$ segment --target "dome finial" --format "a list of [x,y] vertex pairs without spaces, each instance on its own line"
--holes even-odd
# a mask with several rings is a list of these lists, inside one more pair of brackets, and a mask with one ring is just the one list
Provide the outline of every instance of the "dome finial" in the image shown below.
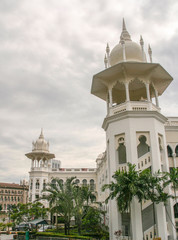
[[125,21],[123,17],[122,33],[121,34],[122,38],[123,36],[124,41],[132,41],[130,35],[127,30],[126,27]]
[[126,31],[126,27],[124,17],[123,20],[122,31]]
[[39,137],[39,139],[44,139],[43,130],[43,128],[41,128],[41,133]]

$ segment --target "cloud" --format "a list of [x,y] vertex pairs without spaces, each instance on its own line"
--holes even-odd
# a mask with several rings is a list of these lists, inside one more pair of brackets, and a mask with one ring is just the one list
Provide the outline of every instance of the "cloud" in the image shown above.
[[[177,46],[177,4],[175,0],[160,2],[155,0],[154,4],[148,0],[117,2],[117,0],[89,1],[49,0],[13,0],[9,1],[0,0],[0,66],[1,70],[0,85],[0,110],[1,114],[0,123],[0,181],[13,182],[18,182],[20,178],[27,177],[31,162],[23,155],[31,150],[31,142],[39,137],[41,127],[43,127],[45,138],[50,141],[50,149],[62,163],[62,167],[94,167],[96,156],[105,150],[105,133],[101,126],[106,113],[106,103],[90,94],[92,76],[105,68],[103,61],[106,43],[109,42],[111,49],[118,43],[120,37],[122,18],[125,17],[126,23],[133,40],[139,42],[139,34],[144,35],[145,49],[150,42],[153,49],[153,59],[159,62],[176,78]],[[175,80],[161,98],[160,104],[165,114],[172,115],[177,114],[176,94],[177,90],[177,85]]]

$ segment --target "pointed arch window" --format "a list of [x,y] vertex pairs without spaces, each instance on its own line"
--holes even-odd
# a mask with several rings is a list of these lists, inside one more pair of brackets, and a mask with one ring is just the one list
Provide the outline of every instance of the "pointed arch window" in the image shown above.
[[175,149],[176,157],[178,157],[178,144]]
[[174,217],[177,218],[178,218],[178,204],[177,202],[174,206]]
[[172,157],[172,155],[173,153],[171,148],[168,144],[167,149],[168,157]]

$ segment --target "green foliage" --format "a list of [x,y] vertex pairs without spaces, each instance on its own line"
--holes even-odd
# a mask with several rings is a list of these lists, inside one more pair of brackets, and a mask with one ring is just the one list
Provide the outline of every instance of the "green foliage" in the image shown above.
[[[77,226],[78,226],[78,233],[81,234],[81,229],[83,218],[88,210],[89,205],[94,202],[96,201],[96,197],[93,193],[89,188],[89,186],[84,186],[80,187],[78,186],[74,186],[73,191],[74,207],[73,212],[74,210],[74,214]],[[90,208],[92,208],[91,205]]]
[[14,223],[18,224],[24,221],[29,221],[33,219],[40,218],[38,217],[44,218],[46,217],[48,209],[46,208],[44,208],[43,204],[39,203],[41,202],[38,202],[34,203],[28,203],[26,204],[18,203],[17,206],[13,205],[10,211],[10,216]]
[[102,212],[97,208],[92,207],[88,207],[87,212],[82,221],[82,226],[85,230],[90,231],[96,232],[100,230],[101,228],[101,223],[104,216],[104,212]]
[[5,230],[6,226],[6,224],[1,222],[0,225],[0,231]]
[[73,199],[73,194],[72,194],[75,183],[74,181],[75,177],[74,177],[67,179],[65,183],[64,184],[59,180],[61,179],[54,179],[55,183],[56,184],[52,183],[48,184],[45,190],[43,191],[48,193],[49,194],[45,196],[42,198],[48,200],[50,208],[50,209],[53,213],[57,213],[59,215],[63,216],[64,220],[65,228],[65,233],[68,234],[69,234],[70,228],[70,222],[73,215],[73,210],[74,206]]
[[87,213],[89,205],[91,209],[91,207],[92,203],[96,202],[96,197],[94,193],[90,190],[89,186],[78,186],[78,185],[75,180],[77,178],[73,177],[72,178],[68,178],[64,184],[62,183],[60,179],[55,178],[52,183],[47,185],[46,189],[43,191],[48,193],[47,195],[42,198],[48,200],[50,207],[50,211],[53,213],[57,213],[61,218],[62,216],[65,227],[65,234],[69,234],[70,228],[70,223],[71,219],[74,215],[75,219],[75,220],[78,230],[78,234],[81,234],[83,218]]

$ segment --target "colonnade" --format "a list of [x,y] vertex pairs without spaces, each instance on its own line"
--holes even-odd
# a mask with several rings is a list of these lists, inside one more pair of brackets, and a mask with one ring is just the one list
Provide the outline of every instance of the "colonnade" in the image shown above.
[[31,168],[33,169],[34,168],[47,167],[48,163],[48,161],[45,157],[45,160],[44,158],[40,159],[34,158],[36,159],[32,159],[31,162]]
[[[107,101],[107,105],[110,107],[114,106],[113,105],[113,99],[112,94],[113,86],[111,87],[110,85],[108,88],[108,95],[106,101]],[[126,98],[126,102],[129,102],[130,100],[129,86],[129,82],[124,82],[125,90]],[[146,91],[147,101],[150,102],[151,102],[150,89],[150,83],[144,83],[145,85]],[[158,93],[158,92],[153,86],[154,92],[156,105],[159,109]]]

